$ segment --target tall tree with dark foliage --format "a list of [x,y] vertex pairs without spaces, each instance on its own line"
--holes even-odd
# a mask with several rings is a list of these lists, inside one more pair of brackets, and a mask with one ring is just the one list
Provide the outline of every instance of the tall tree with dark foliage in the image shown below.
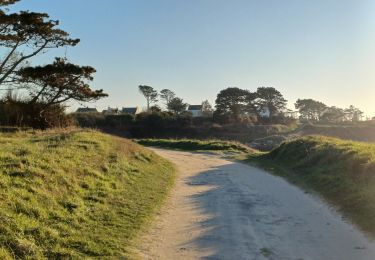
[[276,115],[286,108],[287,101],[279,91],[272,87],[259,87],[256,92],[257,96],[256,103],[258,110],[259,111],[263,111],[261,110],[267,109],[269,113],[269,116],[271,119]]
[[70,38],[68,33],[58,28],[59,21],[50,19],[49,15],[45,13],[39,13],[27,11],[21,11],[17,13],[9,13],[4,6],[18,2],[13,0],[2,0],[0,3],[0,64],[0,87],[4,89],[5,83],[13,83],[15,80],[16,73],[20,67],[33,57],[49,49],[67,46],[74,46],[79,43],[79,39],[74,39]]
[[151,110],[150,109],[150,105],[153,103],[155,103],[158,101],[157,96],[158,98],[158,93],[155,89],[150,86],[144,85],[139,85],[139,90],[143,95],[146,99],[147,105],[147,111]]
[[252,93],[247,90],[240,89],[236,87],[230,87],[223,90],[218,94],[215,102],[216,104],[216,113],[224,115],[229,115],[233,120],[238,121],[241,114],[248,112],[250,105]]

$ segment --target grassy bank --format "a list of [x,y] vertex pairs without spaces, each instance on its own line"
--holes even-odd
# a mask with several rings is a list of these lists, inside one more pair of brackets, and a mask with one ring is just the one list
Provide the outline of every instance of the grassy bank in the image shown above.
[[77,130],[68,132],[22,133],[0,133],[0,259],[23,258],[37,259],[42,258],[86,258],[90,257],[109,258],[117,258],[129,256],[133,239],[139,231],[145,225],[155,209],[161,204],[173,182],[174,170],[172,165],[155,154],[132,142],[93,131],[84,131]]
[[240,143],[231,141],[207,140],[185,139],[141,139],[136,141],[143,145],[164,148],[183,150],[190,151],[217,151],[226,152],[243,153],[247,153],[252,151],[252,149]]
[[329,202],[334,205],[346,216],[365,231],[375,236],[375,144],[355,142],[326,137],[316,136],[311,136],[293,140],[286,142],[276,149],[269,153],[258,154],[254,154],[250,157],[249,161],[257,164],[271,171],[308,190],[314,191],[320,194]]

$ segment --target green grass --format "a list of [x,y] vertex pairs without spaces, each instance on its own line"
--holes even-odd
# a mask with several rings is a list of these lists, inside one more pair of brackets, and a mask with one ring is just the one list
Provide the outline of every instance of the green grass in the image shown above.
[[174,149],[190,151],[218,151],[222,152],[243,153],[247,153],[252,152],[252,149],[240,143],[232,141],[208,140],[183,139],[182,139],[141,139],[136,141],[139,142],[137,143],[147,146]]
[[355,224],[370,235],[375,236],[375,144],[349,141],[326,137],[316,136],[310,136],[292,140],[284,143],[278,148],[269,153],[263,153],[253,154],[249,156],[248,162],[254,163],[283,177],[307,190],[316,192],[322,196],[332,205],[333,205]]
[[132,142],[93,131],[74,130],[62,132],[55,131],[31,133],[0,133],[0,259],[25,258],[35,259],[46,258],[52,259],[69,258],[79,259],[86,258],[112,258],[131,257],[134,238],[148,223],[153,213],[162,202],[173,183],[174,177],[174,168],[170,163],[153,153]]

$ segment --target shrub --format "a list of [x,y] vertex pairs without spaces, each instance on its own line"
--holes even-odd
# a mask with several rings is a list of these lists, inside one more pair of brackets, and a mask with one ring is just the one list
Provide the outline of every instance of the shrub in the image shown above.
[[43,102],[36,103],[32,103],[27,99],[20,98],[15,95],[9,93],[0,100],[0,125],[8,126],[25,127],[30,127],[40,129],[44,129],[52,127],[64,127],[69,126],[74,124],[74,120],[72,116],[65,114],[65,108],[61,105],[57,105],[51,106],[47,108]]

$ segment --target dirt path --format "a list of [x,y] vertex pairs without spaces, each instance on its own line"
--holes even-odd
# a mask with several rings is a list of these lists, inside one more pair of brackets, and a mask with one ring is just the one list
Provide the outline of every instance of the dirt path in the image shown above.
[[363,235],[345,221],[322,202],[279,178],[252,167],[222,159],[217,156],[154,149],[158,154],[172,161],[178,166],[180,173],[176,186],[166,204],[155,221],[154,227],[143,237],[139,250],[142,258],[147,259],[304,259],[375,259],[375,245],[367,240]]

